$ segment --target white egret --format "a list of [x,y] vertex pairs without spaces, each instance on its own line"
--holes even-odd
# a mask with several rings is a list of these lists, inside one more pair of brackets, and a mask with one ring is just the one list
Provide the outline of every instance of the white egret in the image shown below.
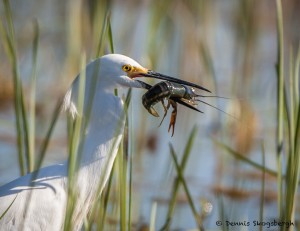
[[[151,71],[143,67],[131,58],[117,54],[110,54],[99,58],[87,65],[86,69],[85,100],[83,109],[82,118],[85,118],[90,90],[93,85],[95,88],[94,97],[92,103],[90,117],[86,127],[84,138],[79,142],[82,146],[82,153],[76,179],[76,184],[78,188],[78,196],[72,220],[73,229],[78,230],[81,228],[83,221],[91,207],[91,204],[96,195],[100,183],[101,192],[108,179],[117,152],[117,148],[121,140],[125,121],[123,116],[124,112],[122,100],[113,94],[113,89],[120,87],[131,88],[147,88],[147,84],[134,79],[137,77],[149,77],[167,80],[192,86],[202,89],[200,86]],[[54,231],[63,229],[65,216],[68,193],[68,160],[64,163],[42,168],[38,172],[35,179],[32,180],[32,173],[21,177],[1,187],[0,188],[0,216],[11,205],[0,221],[0,230],[49,230]],[[78,112],[77,98],[78,94],[79,83],[78,76],[65,96],[64,104],[64,108],[75,117]],[[28,197],[30,200],[27,204]]]

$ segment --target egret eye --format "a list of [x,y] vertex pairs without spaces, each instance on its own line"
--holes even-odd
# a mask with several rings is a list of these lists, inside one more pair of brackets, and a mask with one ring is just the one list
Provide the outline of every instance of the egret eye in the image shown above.
[[123,71],[128,72],[132,70],[132,66],[128,64],[127,65],[123,65],[122,68]]

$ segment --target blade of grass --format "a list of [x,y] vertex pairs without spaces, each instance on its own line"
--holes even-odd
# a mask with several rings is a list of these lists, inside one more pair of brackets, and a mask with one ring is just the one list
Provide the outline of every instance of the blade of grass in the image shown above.
[[37,61],[37,57],[39,41],[39,27],[38,22],[39,21],[35,20],[33,26],[34,24],[34,36],[32,52],[32,58],[33,62],[31,78],[31,88],[29,112],[30,112],[29,119],[29,157],[28,161],[29,163],[28,168],[31,173],[34,169],[35,146],[35,112],[36,92],[36,77]]
[[149,231],[155,231],[155,223],[157,211],[157,202],[153,202],[151,210],[150,220],[150,224]]
[[[132,187],[133,169],[133,149],[132,147],[134,146],[133,141],[134,141],[133,137],[135,137],[133,133],[134,130],[132,126],[133,126],[133,123],[132,116],[129,117],[128,114],[130,113],[131,115],[133,114],[132,110],[132,106],[130,112],[126,111],[128,112],[127,115],[128,121],[130,118],[130,122],[128,122],[129,126],[128,137],[128,142],[130,150],[128,151],[129,155],[129,167],[128,165],[129,170],[129,174],[128,193],[128,226],[127,230],[129,231],[131,230],[132,222],[131,214],[132,210]],[[129,103],[129,99],[127,105],[127,107],[128,109]],[[131,89],[130,91],[130,99],[131,97]]]
[[22,120],[23,130],[23,139],[25,151],[24,156],[25,154],[27,166],[27,171],[25,172],[29,173],[30,171],[30,165],[31,159],[29,147],[29,131],[28,126],[29,128],[28,122],[25,105],[24,100],[23,92],[21,89],[20,96],[21,107],[21,111],[22,117],[21,115]]
[[[227,220],[228,220],[225,212],[225,208],[223,199],[223,195],[219,194],[217,194],[218,206],[220,215],[219,213],[219,215],[223,224],[225,224]],[[228,226],[222,225],[222,229],[223,231],[227,231],[228,230]]]
[[[288,143],[287,147],[288,151],[288,158],[286,171],[285,176],[286,174],[285,182],[287,186],[285,190],[285,219],[290,219],[292,214],[294,203],[294,191],[295,189],[291,183],[294,181],[295,173],[295,169],[297,165],[294,160],[295,157],[294,154],[294,109],[293,104],[294,106],[294,102],[293,83],[294,85],[293,77],[294,77],[293,73],[294,67],[293,69],[294,59],[292,50],[290,47],[289,73],[289,83],[286,87],[285,92],[285,103],[284,105],[287,112],[286,121],[287,119],[287,126],[286,126],[288,133]],[[289,106],[288,98],[290,102],[290,108]]]
[[275,176],[277,176],[278,173],[277,172],[270,169],[266,168],[263,166],[249,159],[244,155],[235,151],[228,146],[227,145],[215,140],[213,140],[214,143],[220,147],[225,150],[230,154],[234,156],[234,158],[236,158],[258,169],[262,171],[264,171],[269,174]]
[[102,48],[103,46],[105,35],[106,30],[107,26],[108,12],[106,11],[103,22],[102,31],[101,29],[101,34],[98,45],[97,44],[97,49],[96,49],[97,51],[95,56],[98,57],[100,57],[103,52],[103,48]]
[[299,181],[300,167],[300,112],[299,114],[300,109],[300,105],[298,105],[298,112],[296,124],[295,135],[295,154],[295,162],[297,165],[297,167],[295,171],[296,177],[295,176],[295,180],[294,184],[296,188],[298,186],[296,186]]
[[[129,120],[128,113],[129,105],[131,98],[131,89],[130,89],[127,94],[125,101],[125,107],[124,105],[126,116],[125,125],[123,139],[122,144],[122,151],[120,156],[118,156],[122,159],[119,161],[120,165],[120,169],[119,169],[121,174],[119,183],[120,185],[120,224],[121,230],[126,230],[127,226],[129,231],[131,229],[129,221],[127,224],[127,218],[130,216],[127,217],[127,194],[129,185],[127,183],[128,167],[128,158],[130,155],[130,149],[129,151],[130,143],[128,130]],[[130,210],[129,207],[128,210]]]
[[205,42],[201,41],[199,43],[199,52],[200,54],[207,72],[213,83],[213,85],[215,89],[212,91],[217,92],[218,92],[217,85],[217,78],[213,63],[213,60],[210,53],[209,54],[208,47],[203,43]]
[[[116,171],[115,169],[117,168],[113,167],[111,172],[110,175],[109,181],[106,192],[101,194],[102,190],[102,182],[99,182],[95,200],[94,201],[94,205],[91,214],[96,214],[97,207],[95,204],[98,201],[100,201],[100,205],[98,208],[98,214],[100,214],[100,218],[97,223],[97,230],[105,230],[105,219],[107,211],[108,204],[109,198],[111,192],[113,175],[114,175]],[[122,123],[124,117],[122,116],[126,116],[127,111],[131,96],[131,89],[129,89],[124,104],[124,114],[120,116],[120,118],[119,122]],[[108,151],[109,155],[111,155],[113,150],[116,145],[116,138],[112,146],[111,150]],[[118,132],[118,129],[121,129],[119,125],[116,132]],[[115,166],[116,161],[115,160],[113,166]],[[121,146],[117,147],[120,148],[120,147]]]
[[125,231],[126,230],[127,210],[127,186],[128,188],[127,182],[128,162],[129,151],[128,149],[129,145],[128,132],[128,120],[128,112],[129,104],[131,100],[131,95],[132,91],[133,90],[129,89],[125,100],[124,107],[126,118],[124,134],[123,139],[123,144],[121,149],[121,153],[119,153],[120,160],[119,163],[120,164],[119,168],[119,172],[121,173],[119,185],[120,185],[120,229]]
[[78,115],[74,122],[74,130],[72,136],[71,142],[69,145],[70,150],[69,150],[68,173],[68,192],[67,207],[64,225],[64,230],[73,230],[73,214],[76,207],[77,193],[78,188],[76,182],[76,172],[79,166],[80,159],[82,152],[80,145],[80,141],[84,135],[82,128],[83,124],[82,117],[83,113],[85,90],[85,80],[86,72],[85,68],[86,64],[86,58],[83,54],[81,62],[81,71],[79,77],[79,91],[78,95],[77,104]]
[[[127,195],[127,183],[126,185],[127,180],[128,162],[126,156],[128,156],[128,149],[124,148],[125,147],[123,146],[128,147],[128,139],[124,139],[124,136],[123,136],[121,149],[119,146],[119,151],[118,155],[119,161],[118,160],[119,166],[119,171],[120,175],[119,180],[119,195],[120,201],[119,199],[120,215],[120,229],[121,231],[125,231],[126,229],[126,225],[127,215],[126,211],[127,199],[126,201]],[[110,48],[110,50],[113,54],[114,52],[113,37],[110,19],[110,14],[108,14],[108,20],[107,18],[108,24],[108,36]],[[130,103],[131,95],[131,88],[128,92],[128,93],[126,98],[124,107],[126,116],[125,117],[126,119],[124,132],[126,135],[126,131],[128,128],[128,115],[127,115],[129,103]],[[118,96],[118,92],[116,88],[115,91],[115,95]]]
[[[25,154],[27,165],[27,171],[32,171],[32,165],[33,161],[29,149],[29,136],[28,123],[26,111],[23,94],[22,85],[19,75],[17,61],[16,46],[14,36],[14,29],[9,2],[10,1],[4,1],[6,16],[7,21],[9,25],[9,32],[4,31],[3,23],[0,24],[1,33],[3,38],[5,38],[6,42],[5,46],[9,57],[12,63],[14,88],[14,96],[15,101],[14,101],[16,120],[18,150],[19,164],[22,176],[24,175],[26,170],[26,166],[24,158],[24,146],[26,150]],[[38,172],[35,172],[32,176],[32,181],[37,176]],[[30,202],[31,195],[30,193],[27,199],[26,197],[26,203]],[[26,209],[24,216],[26,216],[27,211]],[[29,206],[24,206],[27,208]]]
[[39,153],[34,169],[39,169],[41,166],[43,161],[46,154],[46,151],[48,147],[51,137],[57,121],[62,108],[63,100],[63,96],[59,97],[57,104],[53,112],[51,122],[44,139],[40,147]]
[[281,0],[276,0],[276,7],[277,29],[278,43],[277,47],[278,51],[277,60],[277,133],[276,137],[277,155],[277,164],[278,172],[277,176],[278,194],[278,205],[279,217],[283,219],[283,193],[282,195],[283,190],[282,167],[282,162],[283,140],[283,130],[284,108],[284,59],[283,61],[284,55],[284,47],[283,28],[282,9]]
[[[264,210],[264,205],[265,189],[265,158],[265,150],[263,142],[261,145],[262,157],[262,164],[263,168],[262,173],[261,190],[261,196],[260,194],[261,199],[260,204],[259,216],[260,222],[263,222]],[[260,231],[264,230],[263,229],[263,226],[260,226]]]
[[173,144],[169,144],[170,150],[171,155],[173,159],[177,172],[178,179],[180,180],[182,184],[186,195],[191,209],[196,223],[200,231],[204,230],[203,225],[202,227],[202,222],[201,218],[197,212],[194,204],[186,182],[183,175],[182,170],[178,162],[175,151],[172,145]]
[[[295,68],[294,72],[295,76],[294,78],[295,83],[294,87],[295,99],[295,104],[296,108],[298,104],[299,107],[299,78],[300,62],[300,42],[299,42],[297,54],[295,64]],[[299,112],[298,110],[297,115]]]
[[295,150],[297,153],[298,148],[300,148],[299,142],[296,141],[299,140],[300,132],[300,124],[299,120],[300,110],[300,105],[299,90],[300,92],[298,85],[299,87],[299,79],[300,61],[300,42],[299,45],[296,59],[295,63],[295,67],[294,74],[295,75],[294,79],[295,84],[294,87],[294,91],[295,97],[294,95],[295,101],[295,139],[294,143],[296,146]]
[[0,219],[1,220],[5,215],[11,207],[15,201],[18,195],[17,193],[13,200],[4,212],[1,214]]
[[[4,0],[5,10],[6,19],[8,24],[8,32],[4,28],[2,23],[1,26],[1,31],[2,35],[5,39],[6,43],[5,47],[7,47],[8,55],[12,64],[13,75],[14,89],[14,101],[16,120],[17,138],[19,163],[21,174],[23,175],[30,170],[30,165],[29,140],[28,123],[25,106],[23,94],[22,85],[19,74],[18,66],[17,53],[14,30],[14,26],[12,18],[12,14],[9,2],[10,1]],[[24,157],[27,157],[25,162]]]
[[[114,162],[113,166],[109,179],[106,191],[101,195],[102,188],[101,183],[102,182],[99,182],[95,200],[93,204],[93,209],[92,207],[91,214],[92,214],[91,218],[93,218],[93,214],[94,215],[99,213],[100,219],[97,220],[97,225],[96,229],[99,230],[104,230],[107,210],[109,200],[109,196],[111,191],[115,166]],[[103,24],[101,28],[99,43],[98,42],[97,48],[96,57],[99,57],[103,52],[103,47],[104,43],[107,33],[108,27],[110,27],[109,14],[109,6],[110,6],[107,1],[104,17]],[[92,105],[95,92],[95,81],[93,81],[92,85],[88,100],[90,106],[91,105]],[[109,34],[109,39],[111,51],[113,54],[113,42],[112,33]],[[89,221],[88,227],[92,228],[92,220]],[[96,75],[99,70],[100,66],[98,67],[97,67],[95,72],[94,75]],[[91,108],[89,106],[87,118],[88,117],[89,119],[89,116]],[[114,141],[113,147],[116,145]],[[99,207],[96,203],[100,203]],[[114,148],[113,148],[109,151],[111,152]],[[117,95],[117,93],[115,90],[115,94]],[[121,121],[123,119],[120,119],[120,123]],[[97,18],[99,17],[94,17]]]
[[[170,227],[175,208],[177,195],[179,189],[180,183],[180,181],[177,177],[174,182],[173,188],[172,195],[169,205],[167,216],[165,224],[162,226],[161,230],[168,230]],[[191,132],[186,145],[185,148],[181,162],[181,164],[180,166],[182,170],[182,172],[184,172],[188,158],[189,158],[194,141],[195,138],[197,133],[197,127],[195,126]]]
[[114,49],[113,40],[112,31],[110,19],[111,15],[109,13],[108,15],[108,20],[107,18],[108,22],[108,34],[110,49],[111,52],[114,53]]
[[[126,229],[126,217],[127,219],[126,212],[126,198],[127,192],[126,194],[127,189],[126,184],[127,173],[126,162],[127,162],[125,158],[124,157],[124,152],[123,145],[120,146],[123,148],[119,148],[118,159],[119,157],[118,165],[119,163],[119,174],[120,172],[119,179],[119,183],[118,181],[119,187],[119,197],[120,217],[120,229],[121,231],[125,231]],[[123,143],[123,142],[124,141],[120,142]]]
[[7,48],[6,50],[12,66],[13,77],[14,99],[14,106],[16,118],[15,122],[16,122],[17,141],[18,155],[18,161],[21,174],[23,176],[26,172],[26,164],[24,160],[24,132],[22,129],[23,116],[22,109],[22,103],[21,99],[22,95],[22,88],[19,74],[16,47],[14,28],[11,9],[10,5],[9,0],[3,0],[4,6],[5,17],[8,25],[6,31],[4,28],[3,23],[1,23],[1,31],[3,40],[7,44],[3,45]]
[[[109,198],[113,184],[112,185],[113,179],[113,178],[116,167],[114,162],[107,186],[106,185],[106,190],[102,194],[99,201],[100,201],[98,212],[100,219],[97,220],[97,231],[101,231],[105,229],[105,223],[108,205],[109,203]],[[102,44],[104,40],[104,36],[107,29],[106,30],[108,23],[109,25],[108,15],[108,11],[106,11],[105,18],[103,22],[103,24],[99,43],[96,56],[99,57],[102,52]],[[98,204],[94,203],[94,209],[92,210],[92,214],[95,214],[97,210],[95,205],[97,205]],[[97,194],[98,196],[100,192],[99,193],[100,187]],[[115,92],[116,96],[117,92]]]
[[286,171],[287,178],[286,179],[285,210],[285,220],[295,221],[295,214],[296,202],[297,202],[296,198],[298,186],[299,174],[299,152],[298,147],[299,147],[296,143],[298,138],[297,137],[299,126],[298,122],[299,118],[296,118],[300,115],[298,113],[300,105],[295,105],[295,102],[299,99],[295,98],[299,93],[299,89],[293,88],[298,75],[294,72],[298,72],[299,70],[295,69],[299,60],[294,61],[293,53],[291,48],[290,55],[289,78],[289,82],[288,89],[285,90],[289,92],[289,100],[290,101],[286,100],[285,108],[289,111],[288,115],[289,117],[287,118],[289,122],[287,129],[289,135],[288,138],[288,146],[287,148],[289,153],[287,166]]
[[96,9],[97,7],[96,14],[97,14],[94,18],[94,25],[97,25],[98,19],[98,18],[102,17],[102,14],[100,14],[101,11],[99,10],[105,6],[105,9],[103,15],[104,15],[102,20],[103,20],[100,33],[99,34],[99,41],[96,46],[96,52],[95,57],[97,58],[101,56],[104,52],[104,49],[103,49],[105,42],[105,38],[106,40],[107,36],[108,20],[110,12],[110,1],[106,0],[105,2],[101,4],[101,2],[97,1],[94,3],[97,4]]
[[[101,195],[100,202],[99,215],[100,219],[97,220],[97,230],[100,231],[104,230],[106,216],[108,204],[109,202],[109,198],[111,191],[113,178],[115,166],[115,161],[112,170],[110,174],[109,180],[106,188],[105,193],[104,192],[102,197]],[[91,211],[95,211],[94,214],[96,211],[95,209]],[[94,205],[97,205],[95,202]]]

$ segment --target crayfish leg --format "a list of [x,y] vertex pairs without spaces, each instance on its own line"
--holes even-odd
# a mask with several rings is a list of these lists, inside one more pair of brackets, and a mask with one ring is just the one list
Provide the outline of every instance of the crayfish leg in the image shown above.
[[169,102],[167,106],[165,104],[163,99],[162,98],[161,102],[164,109],[164,113],[166,114],[169,108]]
[[159,125],[159,127],[160,127],[166,116],[169,108],[170,106],[170,100],[168,100],[168,103],[166,107],[163,100],[161,100],[161,102],[163,106],[164,110],[164,114],[162,119]]
[[177,103],[174,101],[170,99],[169,102],[169,104],[171,104],[173,108],[172,114],[171,115],[170,122],[168,130],[169,133],[171,128],[172,128],[172,135],[171,135],[173,138],[175,128],[177,113]]

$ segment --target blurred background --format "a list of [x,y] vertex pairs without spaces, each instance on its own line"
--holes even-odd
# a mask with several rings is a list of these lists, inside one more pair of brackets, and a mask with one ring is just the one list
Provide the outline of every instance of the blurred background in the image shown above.
[[[174,137],[168,131],[170,111],[159,128],[160,119],[152,116],[142,107],[141,98],[145,90],[133,89],[129,113],[129,134],[132,158],[132,227],[136,230],[148,230],[154,213],[156,230],[165,224],[176,173],[169,147],[171,142],[180,162],[191,131],[196,128],[196,134],[184,172],[184,176],[195,206],[202,218],[204,227],[209,230],[219,230],[227,228],[215,226],[217,220],[240,221],[257,221],[263,204],[263,221],[277,219],[279,215],[277,204],[277,178],[266,173],[262,198],[262,171],[237,158],[215,142],[222,143],[256,163],[262,164],[262,144],[264,148],[265,164],[268,169],[277,171],[276,152],[277,75],[276,68],[278,49],[276,9],[276,1],[244,0],[209,1],[201,0],[150,1],[122,0],[108,1],[78,0],[60,1],[30,0],[20,1],[10,0],[15,32],[19,72],[23,88],[25,105],[29,104],[29,96],[32,91],[31,79],[34,61],[32,51],[36,21],[39,27],[39,43],[37,55],[35,112],[36,110],[35,149],[39,150],[59,97],[65,93],[79,72],[82,54],[86,54],[87,63],[99,55],[111,52],[108,39],[100,37],[105,24],[110,19],[114,52],[126,55],[138,61],[141,65],[162,73],[199,84],[211,90],[214,95],[229,97],[229,99],[206,98],[205,101],[225,111],[228,115],[199,102],[198,108],[205,113],[201,114],[179,105]],[[21,175],[18,160],[18,151],[16,147],[15,113],[13,105],[13,78],[10,61],[5,51],[5,45],[1,41],[0,48],[0,186]],[[282,2],[284,27],[285,63],[287,67],[290,54],[297,55],[300,38],[300,1],[288,0]],[[66,116],[62,112],[50,141],[43,165],[57,163],[67,158]],[[171,225],[171,230],[189,230],[197,227],[185,191],[180,187],[176,199],[176,205]],[[118,224],[118,218],[109,211],[106,221],[108,225]],[[3,1],[0,5],[1,19],[5,25],[5,11]],[[155,108],[163,115],[163,107],[158,103]],[[295,220],[299,220],[299,208],[295,207]],[[241,227],[229,227],[229,230],[241,230]],[[97,46],[103,38],[102,48]]]

